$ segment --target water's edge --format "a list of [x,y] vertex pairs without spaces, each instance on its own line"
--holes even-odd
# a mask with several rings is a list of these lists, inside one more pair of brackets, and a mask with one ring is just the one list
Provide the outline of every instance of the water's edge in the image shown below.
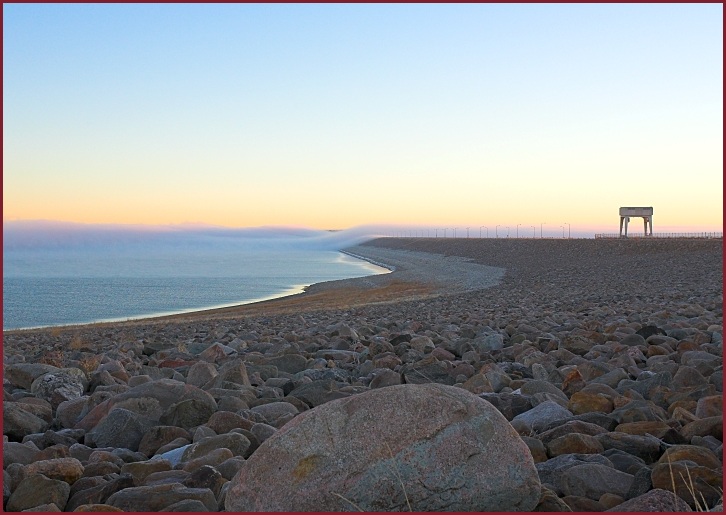
[[[112,317],[80,322],[73,322],[65,324],[51,324],[9,328],[3,328],[3,333],[30,330],[54,328],[66,328],[97,324],[147,320],[176,315],[188,314],[226,308],[249,305],[288,297],[303,294],[313,285],[336,281],[341,279],[335,279],[330,281],[321,281],[317,283],[301,284],[292,285],[282,291],[247,300],[202,306],[178,310],[160,311],[125,317]],[[376,271],[370,274],[353,276],[347,279],[352,279],[388,273],[392,272],[396,268],[343,250],[336,250],[340,253],[363,262],[369,263],[377,267],[386,269],[386,271]]]

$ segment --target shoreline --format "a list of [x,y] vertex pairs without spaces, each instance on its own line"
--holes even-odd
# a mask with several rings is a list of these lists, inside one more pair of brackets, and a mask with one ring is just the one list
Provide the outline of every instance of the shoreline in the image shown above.
[[[357,277],[319,282],[301,287],[301,291],[243,303],[171,313],[116,320],[4,330],[3,334],[8,335],[39,331],[70,331],[93,327],[127,326],[213,318],[227,318],[239,316],[252,316],[321,310],[427,298],[445,293],[452,293],[473,288],[461,286],[452,288],[458,274],[469,272],[482,280],[480,288],[493,286],[503,274],[503,270],[470,263],[466,259],[454,258],[446,265],[445,278],[434,281],[430,279],[430,270],[438,255],[404,250],[383,251],[379,248],[365,247],[365,243],[337,251],[349,256],[389,270],[390,272]],[[439,265],[439,273],[443,270]]]
[[[373,455],[388,456],[379,438],[393,422],[407,429],[421,423],[416,414],[395,413],[393,421],[374,410],[348,420],[353,409],[326,419],[334,401],[353,407],[365,395],[390,395],[430,383],[496,409],[507,444],[517,445],[516,462],[527,461],[539,511],[600,511],[648,504],[663,494],[678,512],[696,508],[687,486],[679,483],[673,496],[671,468],[698,477],[695,487],[707,510],[722,505],[723,455],[723,249],[720,242],[469,241],[424,241],[377,239],[350,251],[396,266],[395,273],[318,284],[299,296],[211,314],[4,334],[3,357],[6,504],[34,508],[47,503],[37,496],[20,501],[24,485],[38,471],[55,476],[61,511],[73,511],[89,502],[133,512],[232,509],[239,498],[237,489],[245,470],[255,478],[255,463],[272,463],[280,441],[301,426],[287,423],[306,413],[328,423],[341,417],[364,435]],[[303,452],[318,453],[325,430],[306,436]],[[270,487],[283,489],[296,478],[274,476]],[[408,430],[395,437],[410,446]],[[61,464],[70,475],[55,475]],[[411,493],[419,480],[410,478]]]
[[[597,272],[590,263],[589,272],[580,270],[587,261],[599,260],[605,262],[604,268],[611,273],[613,281],[631,282],[635,271],[647,264],[645,256],[658,259],[650,263],[655,267],[664,267],[663,254],[682,248],[691,252],[717,248],[722,252],[722,240],[670,239],[651,240],[595,239],[486,239],[377,238],[337,251],[350,256],[390,270],[390,273],[327,281],[303,286],[301,292],[221,307],[197,309],[176,313],[110,321],[3,330],[3,335],[30,333],[38,331],[70,331],[96,327],[133,326],[180,321],[190,322],[220,318],[250,317],[358,307],[386,303],[425,299],[477,290],[505,286],[510,289],[529,282],[536,289],[559,282],[563,277],[555,277],[561,265],[560,252],[577,263],[569,271],[568,282],[590,279]],[[458,267],[452,273],[464,273],[472,267],[487,267],[494,280],[475,285],[456,284],[453,275],[437,279],[429,270],[432,260],[451,259]],[[682,263],[677,275],[695,279],[695,274],[686,272]],[[622,266],[612,265],[617,253],[622,253]],[[406,261],[415,259],[416,263],[413,272]],[[379,257],[384,250],[388,251],[387,262]],[[722,278],[722,259],[717,271]],[[605,255],[597,255],[605,249]]]
[[[144,322],[173,317],[181,317],[219,313],[247,306],[273,302],[282,299],[299,296],[307,292],[310,287],[330,281],[322,281],[321,283],[301,284],[292,285],[280,292],[241,302],[232,302],[206,307],[184,309],[179,311],[172,311],[160,312],[86,322],[59,324],[54,324],[17,328],[3,329],[3,334],[10,334],[21,332],[44,330],[58,330],[78,328],[89,326],[101,326],[124,323]],[[361,256],[357,256],[343,250],[338,250],[337,252],[382,268],[386,268],[390,271],[394,271],[384,264],[380,264]],[[373,273],[372,275],[383,275],[390,272]],[[361,276],[348,279],[361,279],[369,276]]]

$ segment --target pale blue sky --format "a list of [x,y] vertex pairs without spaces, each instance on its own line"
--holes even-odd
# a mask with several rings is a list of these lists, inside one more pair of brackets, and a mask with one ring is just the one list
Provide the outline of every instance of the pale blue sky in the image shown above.
[[4,4],[4,16],[4,219],[47,219],[107,223],[166,223],[199,222],[235,226],[290,224],[321,228],[341,228],[370,223],[493,225],[497,224],[611,226],[617,231],[619,205],[654,205],[656,232],[665,225],[706,230],[722,224],[723,58],[723,6],[719,4],[542,4],[384,5]]

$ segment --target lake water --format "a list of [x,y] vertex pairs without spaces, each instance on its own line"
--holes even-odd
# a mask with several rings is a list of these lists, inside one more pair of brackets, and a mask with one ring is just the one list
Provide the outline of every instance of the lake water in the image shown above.
[[3,329],[11,329],[122,320],[247,303],[300,292],[304,286],[319,282],[385,273],[384,269],[333,250],[299,247],[278,243],[262,245],[190,245],[160,245],[148,247],[92,247],[3,249]]

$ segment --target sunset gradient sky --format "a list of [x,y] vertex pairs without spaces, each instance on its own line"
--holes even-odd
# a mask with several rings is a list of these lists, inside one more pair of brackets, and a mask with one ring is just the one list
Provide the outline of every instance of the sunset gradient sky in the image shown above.
[[369,224],[440,226],[517,226],[559,232],[564,222],[576,230],[617,232],[619,206],[654,206],[654,232],[722,230],[723,210],[723,4],[421,4],[281,5],[227,4],[3,4],[3,220],[47,220],[90,223],[147,224],[201,223],[234,227],[277,225],[338,229]]

